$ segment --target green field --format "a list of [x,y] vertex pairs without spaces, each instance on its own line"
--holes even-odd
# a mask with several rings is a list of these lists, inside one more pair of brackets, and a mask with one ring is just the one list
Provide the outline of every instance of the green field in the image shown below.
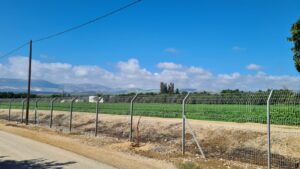
[[[209,120],[220,121],[241,122],[241,123],[245,122],[266,123],[266,105],[250,105],[228,104],[186,104],[186,116],[191,119]],[[175,104],[145,103],[134,103],[134,115],[138,115],[158,117],[169,118],[181,118],[182,110],[182,104]],[[271,105],[271,120],[273,124],[296,125],[300,125],[300,107],[297,105]],[[129,114],[130,107],[130,103],[101,103],[99,109],[100,107],[100,113],[107,114],[112,114],[125,115]],[[95,112],[96,107],[96,103],[74,103],[73,111],[82,112]],[[54,103],[54,110],[65,111],[70,111],[70,103]],[[50,110],[50,104],[46,102],[40,102],[38,105],[38,109],[43,110]],[[12,109],[22,109],[22,106],[21,102],[12,102]],[[9,109],[9,103],[7,102],[0,102],[0,109]],[[36,106],[32,102],[29,108],[33,110]]]

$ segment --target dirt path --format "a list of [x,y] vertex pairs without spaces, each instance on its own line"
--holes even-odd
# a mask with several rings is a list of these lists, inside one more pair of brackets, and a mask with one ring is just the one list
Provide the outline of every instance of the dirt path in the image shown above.
[[[1,163],[1,158],[5,159],[7,155],[2,152],[2,149],[13,154],[17,154],[19,152],[9,152],[16,147],[18,148],[14,151],[18,151],[19,146],[13,146],[20,144],[20,149],[28,153],[31,153],[31,148],[34,152],[36,150],[38,155],[42,155],[41,150],[43,153],[43,147],[34,148],[37,143],[36,141],[41,142],[40,145],[46,145],[51,147],[55,146],[58,151],[49,150],[51,156],[51,160],[55,161],[64,162],[68,162],[70,163],[74,161],[77,162],[69,166],[72,168],[77,168],[74,167],[77,163],[83,162],[83,165],[87,163],[82,161],[86,160],[88,164],[90,162],[102,165],[106,164],[114,167],[109,167],[107,168],[134,169],[157,169],[161,168],[168,169],[176,169],[173,165],[167,162],[158,160],[151,159],[127,153],[115,151],[113,149],[87,144],[89,139],[83,136],[58,134],[58,133],[50,130],[39,128],[23,126],[23,125],[6,124],[0,123],[0,135],[2,135],[3,131],[7,133],[11,133],[15,135],[19,135],[17,140],[20,139],[21,141],[13,142],[9,145],[9,140],[3,141],[3,142],[8,144],[9,147],[7,151],[5,144],[2,144],[2,138],[8,136],[3,134],[0,138],[0,142],[2,146],[0,146],[0,165]],[[71,152],[78,154],[77,156],[82,157],[82,160],[77,160],[77,158],[73,158],[76,155],[71,156],[72,158],[62,157],[63,160],[60,160],[61,156],[69,155],[65,153],[60,154],[63,150],[67,150],[64,152]],[[79,168],[101,168],[99,167],[93,167],[96,166],[92,164],[85,167],[77,167]],[[30,143],[22,144],[23,139],[30,140],[25,138],[31,138]],[[25,157],[22,154],[17,156],[17,158],[21,158]],[[53,160],[51,155],[59,157],[57,158],[53,156]],[[37,156],[33,156],[33,159],[38,157]],[[47,159],[48,155],[43,158]],[[32,144],[32,140],[36,140]],[[45,164],[52,164],[51,162]]]
[[93,169],[113,169],[115,168],[94,160],[84,157],[68,151],[52,146],[22,137],[12,134],[0,131],[0,168],[4,168],[9,169],[16,168],[20,169],[25,168],[30,168],[49,169],[51,168],[76,169],[88,168]]

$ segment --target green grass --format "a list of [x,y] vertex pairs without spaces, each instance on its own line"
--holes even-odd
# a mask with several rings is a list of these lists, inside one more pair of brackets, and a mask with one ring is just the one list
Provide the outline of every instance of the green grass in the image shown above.
[[[249,105],[227,104],[186,104],[186,116],[191,119],[222,121],[238,122],[242,123],[245,122],[266,123],[266,105]],[[182,110],[182,104],[171,104],[149,103],[134,103],[134,115],[138,115],[158,117],[171,118],[181,118]],[[296,105],[271,105],[271,120],[272,124],[296,125],[300,125],[300,106]],[[130,107],[130,103],[104,103],[100,105],[100,113],[107,114],[112,114],[125,115],[129,114]],[[96,107],[95,103],[74,103],[73,111],[84,112],[95,112]],[[65,111],[70,111],[70,103],[54,103],[54,110]],[[50,104],[45,102],[40,102],[37,107],[41,110],[50,110]],[[11,105],[13,109],[22,109],[22,104],[19,102],[15,102]],[[2,102],[0,105],[0,109],[8,109],[10,104],[6,102]],[[35,105],[31,102],[30,109],[34,109]]]

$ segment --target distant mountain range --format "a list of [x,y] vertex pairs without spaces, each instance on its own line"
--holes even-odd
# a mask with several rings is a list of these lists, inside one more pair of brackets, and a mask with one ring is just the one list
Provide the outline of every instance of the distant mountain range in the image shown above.
[[[32,80],[31,89],[33,93],[47,94],[52,93],[60,93],[64,92],[68,93],[87,94],[104,93],[111,94],[117,94],[135,92],[157,92],[159,91],[154,89],[152,90],[146,90],[135,88],[126,89],[116,88],[112,88],[101,85],[95,84],[58,84],[52,83],[48,81],[42,80]],[[18,79],[0,78],[0,92],[27,92],[27,80]]]
[[[52,83],[48,81],[42,80],[32,80],[31,89],[32,93],[41,94],[51,94],[51,93],[55,94],[64,92],[68,93],[77,94],[93,94],[97,93],[114,94],[121,94],[135,92],[159,92],[159,90],[157,89],[150,89],[128,88],[111,88],[106,86],[95,84],[58,84]],[[18,79],[0,78],[0,92],[14,92],[18,93],[23,92],[27,92],[27,80]],[[193,92],[197,90],[195,89],[183,89],[180,91],[189,91]]]
[[[16,79],[0,78],[0,91],[11,92],[23,92],[27,91],[27,82],[26,80]],[[58,89],[62,86],[57,84],[56,84],[48,82],[49,81],[39,80],[32,80],[32,88],[31,88],[33,92],[44,92],[42,91],[49,92],[58,92]]]

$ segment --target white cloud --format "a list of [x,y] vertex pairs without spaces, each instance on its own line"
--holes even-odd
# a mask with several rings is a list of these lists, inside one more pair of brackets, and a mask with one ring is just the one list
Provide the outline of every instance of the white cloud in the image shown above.
[[233,46],[232,49],[234,51],[238,51],[236,52],[240,51],[243,51],[248,50],[246,48],[238,46]]
[[[158,88],[161,81],[168,82],[174,82],[177,88],[194,88],[200,90],[206,90],[215,91],[225,89],[255,90],[273,88],[280,88],[299,89],[300,77],[296,76],[280,75],[269,75],[256,68],[257,72],[255,75],[247,74],[242,74],[238,72],[234,72],[229,74],[215,74],[200,67],[182,65],[171,62],[163,62],[156,65],[161,69],[157,72],[153,72],[141,67],[139,61],[136,59],[130,59],[127,61],[121,61],[117,63],[117,71],[113,72],[107,70],[95,65],[73,65],[66,63],[55,62],[51,63],[42,62],[38,60],[33,60],[32,65],[33,66],[32,75],[33,79],[41,79],[56,83],[66,83],[81,84],[79,83],[101,84],[109,87],[132,88],[142,88],[149,89]],[[0,64],[0,78],[16,78],[27,79],[27,69],[28,61],[27,57],[18,56],[9,58],[8,62]]]
[[121,62],[123,61],[118,62],[117,66],[120,70],[124,72],[133,73],[137,71],[139,71],[140,67],[139,65],[139,61],[136,59],[129,59],[128,62]]
[[173,63],[174,62],[160,62],[162,63],[158,63],[157,66],[158,68],[163,69],[178,69],[182,68],[182,65]]
[[236,72],[235,73],[229,74],[222,74],[218,75],[218,79],[219,78],[223,80],[227,80],[225,81],[229,80],[233,80],[237,79],[241,77],[240,73]]
[[171,48],[167,48],[163,51],[165,52],[173,54],[177,54],[178,52],[179,51],[175,48],[169,47]]
[[251,70],[259,71],[262,70],[262,66],[255,64],[250,64],[246,66],[246,69]]

